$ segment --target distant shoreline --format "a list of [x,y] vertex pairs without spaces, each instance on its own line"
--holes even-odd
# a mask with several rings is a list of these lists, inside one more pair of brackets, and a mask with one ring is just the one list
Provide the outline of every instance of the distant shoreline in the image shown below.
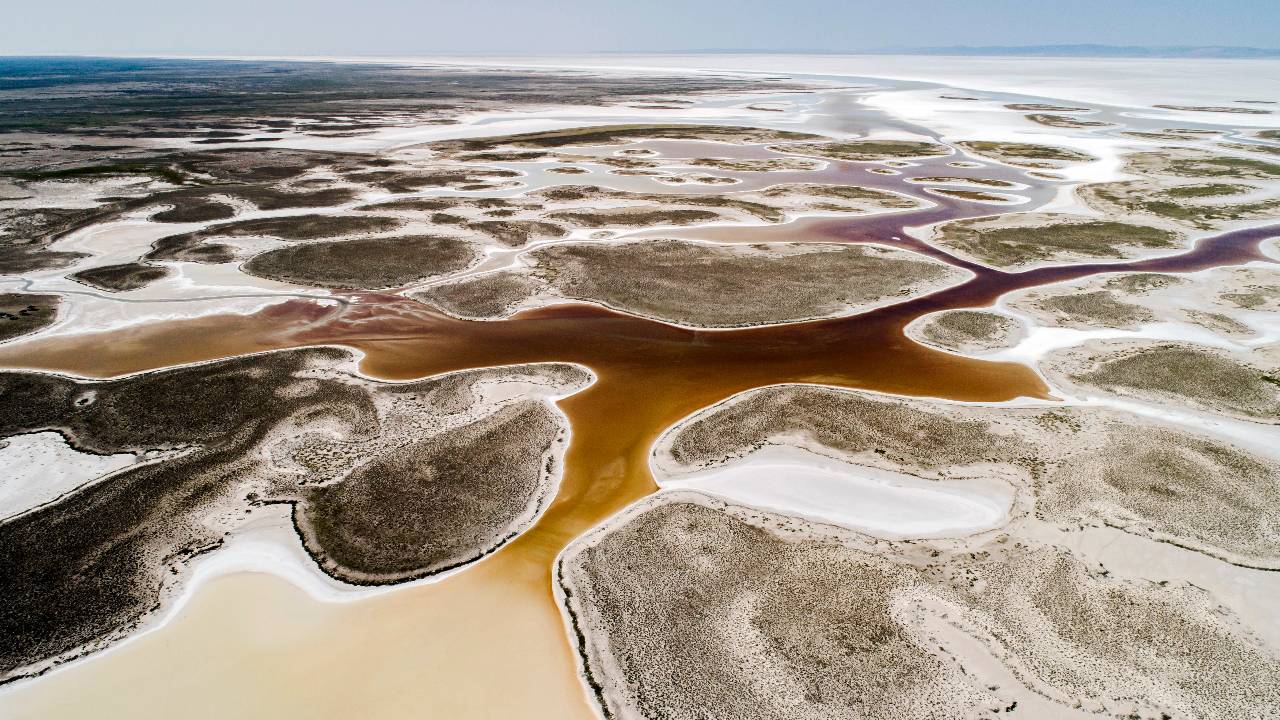
[[[802,54],[837,55],[930,55],[984,57],[1012,56],[1020,57],[1073,58],[1194,58],[1217,59],[1280,59],[1280,48],[1263,48],[1244,46],[1127,46],[1092,44],[1058,44],[1053,45],[1005,46],[941,46],[927,47],[897,46],[878,48],[846,50],[824,49],[696,49],[687,51],[683,54],[776,54],[781,55]],[[642,51],[623,54],[647,54]]]

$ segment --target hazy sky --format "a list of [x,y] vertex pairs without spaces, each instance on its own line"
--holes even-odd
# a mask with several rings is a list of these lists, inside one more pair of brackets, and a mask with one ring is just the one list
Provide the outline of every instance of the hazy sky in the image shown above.
[[921,46],[1086,43],[1150,45],[1238,45],[1268,47],[1280,46],[1280,0],[919,0],[899,2],[856,0],[493,0],[216,0],[212,2],[137,0],[7,0],[0,26],[0,54],[244,54],[419,55],[469,53],[557,53],[607,51],[678,51],[708,48],[853,50],[902,45]]

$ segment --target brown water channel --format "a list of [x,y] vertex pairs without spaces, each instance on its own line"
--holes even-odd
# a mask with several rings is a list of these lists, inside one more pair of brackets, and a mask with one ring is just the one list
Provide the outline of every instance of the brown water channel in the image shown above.
[[232,576],[210,582],[171,623],[109,652],[7,692],[0,715],[17,717],[100,716],[281,717],[590,717],[552,592],[551,567],[559,550],[587,530],[655,488],[646,462],[653,439],[680,418],[742,390],[777,382],[811,382],[965,401],[993,401],[1048,396],[1048,389],[1028,366],[970,359],[931,350],[905,339],[901,329],[920,314],[948,308],[986,305],[1007,291],[1113,270],[1183,272],[1262,258],[1257,243],[1280,233],[1278,226],[1232,232],[1202,241],[1182,255],[1126,263],[1078,265],[1007,274],[958,261],[901,234],[902,217],[870,220],[818,220],[756,231],[810,241],[889,242],[940,256],[976,272],[973,280],[942,292],[857,316],[780,326],[724,331],[679,328],[586,305],[565,305],[534,310],[500,322],[464,322],[394,295],[352,295],[347,304],[324,306],[296,299],[251,316],[222,316],[16,344],[0,348],[0,364],[103,377],[275,348],[335,343],[362,351],[361,371],[388,380],[418,378],[456,369],[544,361],[584,363],[599,376],[593,387],[560,402],[574,432],[558,497],[533,529],[472,568],[441,581],[351,603],[323,604],[270,576]]

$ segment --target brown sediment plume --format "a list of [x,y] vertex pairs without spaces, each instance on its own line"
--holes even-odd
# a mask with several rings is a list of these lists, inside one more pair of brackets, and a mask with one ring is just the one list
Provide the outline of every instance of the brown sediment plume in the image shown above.
[[[284,710],[334,717],[355,706],[370,715],[398,715],[425,710],[456,717],[592,717],[576,678],[575,661],[552,595],[550,568],[558,552],[572,539],[655,488],[646,461],[656,435],[686,415],[744,389],[782,382],[810,382],[967,401],[992,401],[1047,396],[1048,389],[1031,369],[1019,364],[986,362],[931,350],[906,339],[901,328],[917,316],[934,310],[985,305],[1009,290],[1104,271],[1187,271],[1259,258],[1256,245],[1278,229],[1264,228],[1221,235],[1178,257],[1109,265],[1081,265],[1007,274],[974,266],[977,277],[961,286],[858,316],[734,331],[679,328],[590,306],[564,305],[529,311],[500,322],[459,322],[398,296],[361,295],[338,307],[286,302],[251,316],[221,316],[111,333],[25,342],[0,348],[0,364],[101,376],[278,347],[339,343],[365,352],[361,370],[386,379],[411,379],[462,368],[552,360],[583,363],[598,374],[596,384],[560,402],[573,432],[558,496],[535,526],[485,561],[439,582],[325,610],[326,620],[311,632],[283,631],[272,639],[271,667],[299,662],[309,671],[273,675],[275,686],[255,691],[265,702],[254,714],[267,717]],[[255,643],[217,641],[188,614],[174,622],[192,642],[168,643],[162,631],[113,650],[114,660],[71,667],[5,698],[46,718],[120,702],[116,688],[142,682],[159,667],[166,667],[166,688],[151,688],[151,700],[132,702],[133,711],[165,716],[197,699],[212,713],[244,709],[221,688],[259,685],[264,662]],[[226,623],[223,609],[201,605],[191,612]]]
[[192,318],[134,325],[121,328],[70,335],[57,335],[33,341],[0,346],[0,366],[9,369],[34,369],[92,378],[109,378],[156,369],[299,346],[289,335],[290,328],[305,327],[337,312],[342,305],[299,299],[292,299],[268,306],[252,314],[216,314]]

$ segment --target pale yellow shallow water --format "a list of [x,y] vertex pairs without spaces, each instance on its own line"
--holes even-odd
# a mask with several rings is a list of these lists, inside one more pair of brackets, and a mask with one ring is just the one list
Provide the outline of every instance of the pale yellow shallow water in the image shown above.
[[[407,380],[459,368],[554,360],[580,362],[592,368],[599,378],[592,387],[560,402],[573,433],[557,498],[534,527],[484,561],[438,583],[409,587],[348,604],[319,602],[280,579],[258,574],[233,575],[206,583],[171,621],[150,633],[37,680],[0,691],[0,716],[8,718],[557,718],[592,718],[564,625],[552,595],[551,570],[557,553],[573,539],[655,488],[646,463],[650,446],[661,430],[689,414],[745,389],[777,382],[819,382],[909,394],[996,401],[1022,396],[1045,397],[1046,387],[1026,366],[974,360],[929,350],[902,338],[901,327],[913,314],[890,310],[837,321],[724,333],[683,330],[596,309],[568,307],[546,310],[501,323],[461,323],[430,318],[344,327],[279,344],[342,343],[365,351],[361,370],[376,377]],[[128,344],[97,336],[91,341],[120,351],[105,358],[71,342],[31,344],[22,351],[22,364],[88,375],[109,375],[174,363],[173,355],[143,351],[149,346],[181,349],[183,361],[222,356],[247,331],[245,318],[208,319],[182,343],[152,343],[146,333],[130,332]],[[254,340],[238,352],[266,349],[276,343]]]
[[520,587],[497,593],[467,588],[483,571],[476,567],[477,575],[458,575],[447,592],[429,586],[355,602],[318,602],[283,579],[260,573],[241,573],[210,580],[170,623],[86,663],[68,667],[3,698],[2,716],[9,718],[502,718],[589,718],[593,716],[574,674],[565,670],[571,658],[555,656],[564,647],[559,617],[550,603],[527,602]]

